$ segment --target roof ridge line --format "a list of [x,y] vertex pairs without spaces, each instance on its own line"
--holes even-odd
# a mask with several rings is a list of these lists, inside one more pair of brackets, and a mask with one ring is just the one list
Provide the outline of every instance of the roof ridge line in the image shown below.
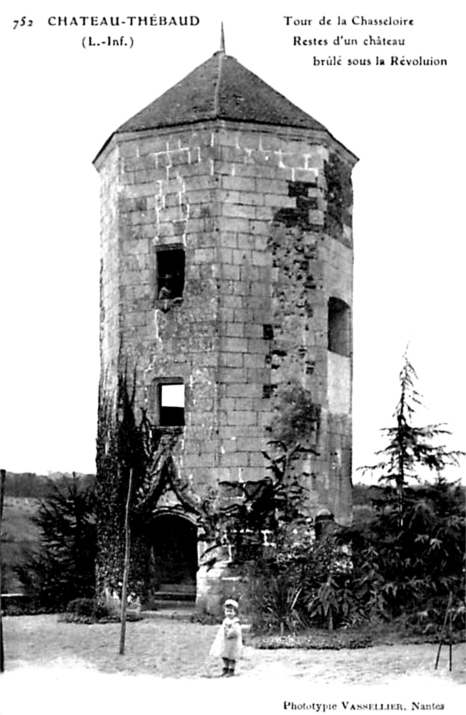
[[223,51],[218,51],[218,74],[217,83],[215,88],[214,99],[214,116],[216,119],[219,115],[219,105],[220,101],[219,97],[220,93],[220,85],[222,76],[223,60],[225,55]]

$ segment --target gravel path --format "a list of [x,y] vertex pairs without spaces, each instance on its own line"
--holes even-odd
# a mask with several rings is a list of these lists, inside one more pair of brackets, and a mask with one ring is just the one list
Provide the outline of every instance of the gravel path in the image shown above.
[[[257,650],[248,646],[238,668],[238,677],[227,680],[218,677],[221,665],[207,655],[217,627],[161,618],[127,623],[126,655],[118,656],[120,624],[84,625],[58,623],[56,616],[44,616],[4,618],[5,673],[0,674],[0,715],[28,715],[33,712],[66,715],[86,710],[90,715],[134,712],[134,704],[144,703],[147,715],[184,712],[225,715],[231,711],[236,714],[312,711],[324,712],[316,706],[329,705],[327,712],[351,712],[350,705],[367,705],[387,702],[392,710],[420,712],[441,710],[452,715],[463,712],[458,703],[459,694],[464,698],[466,681],[465,662],[466,644],[453,646],[453,672],[448,671],[448,647],[443,647],[439,669],[434,671],[437,645],[406,645],[378,646],[357,650]],[[359,710],[374,710],[365,706]]]

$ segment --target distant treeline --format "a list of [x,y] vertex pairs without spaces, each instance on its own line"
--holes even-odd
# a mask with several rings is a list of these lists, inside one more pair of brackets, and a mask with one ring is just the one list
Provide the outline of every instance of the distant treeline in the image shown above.
[[[353,507],[362,506],[372,506],[373,501],[380,499],[381,495],[384,491],[384,487],[379,485],[369,485],[361,483],[357,483],[353,485],[352,495]],[[411,485],[414,490],[423,488],[423,483],[415,484]],[[463,485],[458,485],[461,491],[466,497],[466,487]],[[449,482],[452,487],[457,485],[456,481]]]
[[[54,485],[63,480],[69,480],[74,476],[80,480],[82,486],[86,488],[94,485],[95,475],[91,474],[71,473],[54,473],[47,476],[27,472],[25,473],[18,473],[6,472],[5,495],[13,497],[43,499],[50,495]],[[371,506],[373,500],[379,498],[383,487],[356,483],[353,487],[352,495],[353,499],[353,506]],[[464,487],[461,488],[466,491]]]
[[95,475],[91,474],[69,473],[56,473],[46,476],[28,472],[24,473],[18,473],[6,472],[5,487],[5,496],[24,498],[30,498],[43,499],[48,497],[53,489],[53,485],[55,485],[61,481],[78,478],[84,487],[90,486],[94,483]]

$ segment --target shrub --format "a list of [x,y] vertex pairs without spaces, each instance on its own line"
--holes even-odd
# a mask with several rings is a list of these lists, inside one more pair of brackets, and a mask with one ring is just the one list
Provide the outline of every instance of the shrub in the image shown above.
[[401,525],[397,489],[379,489],[370,522],[348,528],[336,527],[319,540],[312,540],[310,530],[292,525],[283,526],[274,547],[262,547],[262,556],[243,564],[247,587],[247,606],[255,633],[297,633],[311,626],[331,629],[395,621],[414,634],[437,635],[442,626],[449,597],[452,593],[452,626],[455,632],[465,628],[464,585],[465,523],[463,489],[440,478],[434,483],[404,489]]
[[354,564],[356,572],[369,574],[370,568],[377,577],[372,577],[383,612],[392,619],[401,616],[409,617],[412,623],[422,623],[426,630],[438,629],[442,624],[450,593],[454,596],[455,625],[464,627],[464,610],[459,605],[464,603],[465,513],[463,490],[458,484],[450,485],[440,476],[434,483],[411,487],[404,487],[401,512],[397,490],[389,487],[383,490],[374,505],[374,519],[364,527],[347,531],[345,537],[353,542]]
[[92,598],[77,598],[68,603],[65,611],[60,617],[61,622],[76,623],[88,623],[88,624],[100,622],[116,622],[120,620],[119,615],[113,612],[105,605]]
[[40,529],[41,535],[39,549],[26,551],[22,564],[17,568],[17,573],[24,587],[26,595],[34,602],[36,610],[45,611],[61,610],[74,598],[93,598],[94,592],[95,547],[96,542],[94,510],[94,494],[91,487],[83,488],[78,477],[74,475],[72,479],[64,479],[60,482],[52,485],[50,496],[42,502],[34,519]]

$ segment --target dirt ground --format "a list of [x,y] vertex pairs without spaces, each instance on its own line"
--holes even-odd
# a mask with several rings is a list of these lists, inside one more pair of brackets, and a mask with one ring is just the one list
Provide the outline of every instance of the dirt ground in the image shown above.
[[220,679],[220,663],[207,655],[217,627],[165,618],[148,619],[127,624],[125,656],[119,656],[120,624],[91,625],[58,623],[56,615],[25,617],[4,617],[5,671],[0,677],[0,715],[21,715],[32,712],[54,713],[95,712],[126,713],[141,702],[149,714],[171,712],[217,713],[240,712],[268,713],[307,710],[317,712],[351,712],[351,705],[365,705],[352,710],[374,710],[367,705],[385,704],[387,710],[462,712],[459,698],[464,699],[466,680],[465,662],[466,644],[453,646],[453,669],[448,670],[448,646],[443,646],[438,670],[434,670],[438,646],[434,644],[378,646],[355,650],[259,650],[246,645],[234,679]]

